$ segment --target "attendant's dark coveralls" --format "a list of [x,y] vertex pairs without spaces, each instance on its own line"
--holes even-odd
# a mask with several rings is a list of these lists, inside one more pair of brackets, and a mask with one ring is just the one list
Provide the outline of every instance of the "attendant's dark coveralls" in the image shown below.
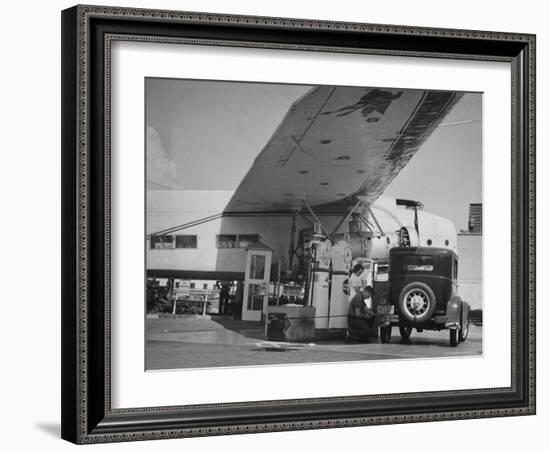
[[362,293],[357,293],[351,300],[348,311],[348,329],[351,336],[368,337],[370,336],[375,325],[375,312],[367,307],[364,302],[364,297]]

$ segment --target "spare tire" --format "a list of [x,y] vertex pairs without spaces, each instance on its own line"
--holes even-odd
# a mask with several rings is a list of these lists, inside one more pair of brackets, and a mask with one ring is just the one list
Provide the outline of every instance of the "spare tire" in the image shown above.
[[399,295],[398,302],[398,307],[402,317],[406,322],[417,325],[423,323],[431,317],[436,307],[436,300],[433,290],[426,284],[422,282],[412,282],[403,287]]

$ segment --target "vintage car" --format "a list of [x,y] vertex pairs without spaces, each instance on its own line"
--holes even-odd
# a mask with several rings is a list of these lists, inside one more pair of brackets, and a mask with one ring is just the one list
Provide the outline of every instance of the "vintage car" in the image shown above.
[[382,285],[374,287],[379,291],[386,290],[376,299],[377,317],[380,327],[380,338],[383,343],[389,343],[393,326],[398,327],[402,338],[409,339],[413,328],[420,332],[427,330],[449,330],[450,343],[453,347],[466,340],[469,328],[469,304],[457,295],[458,256],[452,249],[428,247],[397,247],[390,250],[389,273]]

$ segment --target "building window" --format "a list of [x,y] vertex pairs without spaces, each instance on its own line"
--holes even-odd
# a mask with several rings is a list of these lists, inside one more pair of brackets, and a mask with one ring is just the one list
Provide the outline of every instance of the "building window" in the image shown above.
[[218,235],[217,238],[217,248],[222,249],[233,248],[237,248],[237,235]]
[[266,257],[263,255],[251,255],[250,266],[249,278],[254,279],[264,279],[266,261]]
[[174,249],[174,236],[166,235],[157,235],[155,236],[151,236],[150,241],[150,249]]
[[217,248],[221,249],[236,248],[246,248],[254,244],[259,242],[259,234],[224,234],[217,236]]
[[259,235],[257,234],[239,234],[238,237],[238,244],[239,248],[246,248],[250,246],[259,242]]
[[197,247],[197,235],[176,235],[175,238],[175,248],[187,248],[196,249]]
[[195,289],[195,284],[196,283],[192,282],[190,284],[190,289]]
[[208,289],[208,284],[206,283],[203,284],[203,289],[206,290]]

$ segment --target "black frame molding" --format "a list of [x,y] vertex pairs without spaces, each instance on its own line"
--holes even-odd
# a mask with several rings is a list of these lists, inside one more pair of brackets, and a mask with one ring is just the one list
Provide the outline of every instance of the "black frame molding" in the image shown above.
[[[76,444],[352,426],[535,414],[535,35],[523,34],[245,16],[78,5],[62,13],[62,437]],[[241,403],[124,409],[111,409],[110,389],[110,44],[116,40],[229,46],[461,59],[510,62],[512,69],[512,343],[512,386],[505,388],[287,400]]]

